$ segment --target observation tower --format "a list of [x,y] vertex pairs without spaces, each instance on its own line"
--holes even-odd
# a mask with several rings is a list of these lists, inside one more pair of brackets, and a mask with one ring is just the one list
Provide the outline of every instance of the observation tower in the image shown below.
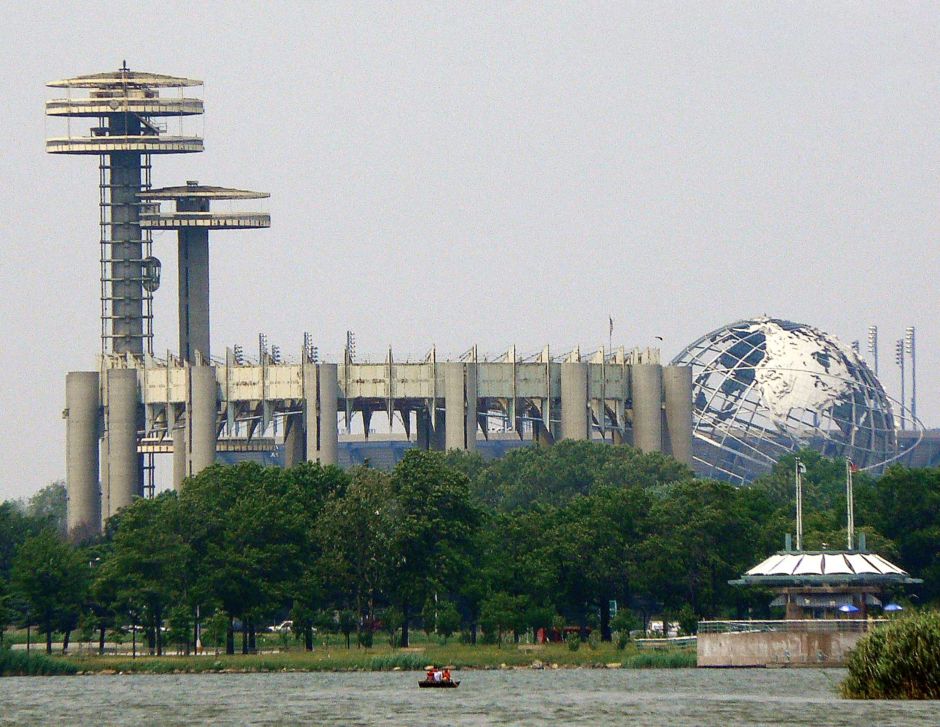
[[[181,121],[179,135],[167,135],[167,120],[203,114],[202,99],[183,97],[183,88],[203,85],[199,80],[128,70],[126,62],[116,71],[82,76],[50,82],[48,87],[67,90],[67,97],[46,101],[46,116],[67,119],[67,135],[47,138],[46,152],[58,154],[94,155],[99,157],[100,224],[101,354],[152,354],[152,294],[159,285],[160,264],[151,254],[151,236],[140,225],[140,193],[150,188],[151,155],[203,152],[203,139],[183,134]],[[87,121],[92,126],[74,130],[72,119]],[[161,97],[160,92],[175,89],[179,91],[179,97]],[[72,96],[73,90],[83,91],[77,98]]]
[[[208,362],[210,355],[209,252],[209,230],[257,229],[270,227],[270,217],[268,213],[253,211],[210,211],[210,204],[212,200],[225,201],[254,200],[268,198],[269,193],[200,185],[197,181],[187,181],[186,185],[146,190],[138,194],[139,199],[156,203],[141,207],[140,224],[144,230],[178,230],[179,310],[179,354],[182,359],[195,364],[197,351]],[[159,204],[163,201],[175,201],[175,210],[162,211]]]

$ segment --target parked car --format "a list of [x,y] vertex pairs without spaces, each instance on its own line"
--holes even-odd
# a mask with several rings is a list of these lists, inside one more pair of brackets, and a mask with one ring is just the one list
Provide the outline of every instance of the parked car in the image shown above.
[[286,620],[282,622],[282,623],[268,627],[268,632],[279,633],[286,633],[290,632],[293,624],[292,620]]

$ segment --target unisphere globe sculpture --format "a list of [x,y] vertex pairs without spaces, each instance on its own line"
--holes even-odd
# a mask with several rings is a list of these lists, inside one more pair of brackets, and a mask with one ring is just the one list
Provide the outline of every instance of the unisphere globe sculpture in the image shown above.
[[809,446],[832,458],[848,458],[862,469],[878,472],[903,453],[899,451],[896,424],[901,407],[887,396],[882,386],[856,351],[812,326],[766,317],[736,322],[706,334],[682,351],[671,363],[693,367],[693,438],[695,466],[700,475],[746,484],[769,470],[782,455]]

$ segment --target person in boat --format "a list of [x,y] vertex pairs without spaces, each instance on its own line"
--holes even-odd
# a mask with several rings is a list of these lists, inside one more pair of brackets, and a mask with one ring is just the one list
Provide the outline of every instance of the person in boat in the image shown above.
[[434,679],[435,670],[432,666],[427,672],[426,677],[426,681],[430,682],[435,680]]
[[435,670],[434,673],[434,681],[438,683],[440,683],[441,682],[443,678],[443,674],[441,670]]
[[451,675],[449,669],[445,668],[442,675],[442,680],[445,682],[450,682],[451,680]]

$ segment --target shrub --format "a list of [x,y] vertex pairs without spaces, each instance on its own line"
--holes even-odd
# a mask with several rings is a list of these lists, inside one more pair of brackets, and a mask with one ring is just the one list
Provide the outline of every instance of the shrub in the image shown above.
[[877,699],[940,699],[940,612],[932,611],[912,615],[877,628],[861,639],[848,661],[849,674],[839,687],[842,695],[848,698]]
[[599,631],[595,630],[589,634],[587,641],[588,646],[593,650],[597,649],[601,642],[601,635]]
[[578,651],[581,642],[580,635],[576,633],[570,633],[565,636],[565,641],[569,650],[573,652]]
[[615,642],[617,650],[623,650],[630,643],[631,639],[629,631],[624,630],[616,632]]

